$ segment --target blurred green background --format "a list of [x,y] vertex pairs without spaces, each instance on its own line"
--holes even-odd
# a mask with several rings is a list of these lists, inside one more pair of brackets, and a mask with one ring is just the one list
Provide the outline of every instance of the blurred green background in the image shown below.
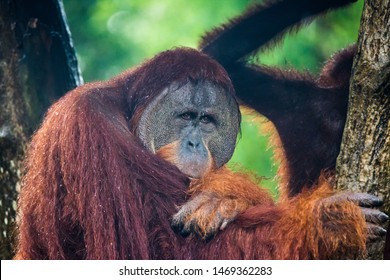
[[[200,37],[213,27],[223,23],[228,19],[241,13],[249,5],[263,1],[235,0],[220,1],[198,0],[86,0],[82,1],[70,0],[63,0],[69,24],[83,77],[85,82],[110,78],[124,70],[140,63],[144,60],[151,57],[159,52],[178,46],[196,47]],[[325,60],[334,52],[356,41],[363,4],[362,0],[350,7],[329,14],[316,20],[313,24],[303,28],[296,34],[289,35],[280,43],[268,50],[263,50],[256,59],[261,63],[285,68],[291,67],[306,71],[318,73]],[[261,184],[271,190],[273,194],[277,194],[277,182],[276,173],[278,163],[273,160],[273,151],[266,136],[261,132],[260,127],[265,120],[261,121],[251,116],[244,116],[241,133],[235,153],[230,163],[233,168],[241,167],[256,173],[258,177],[263,177]],[[281,10],[281,15],[289,12]]]

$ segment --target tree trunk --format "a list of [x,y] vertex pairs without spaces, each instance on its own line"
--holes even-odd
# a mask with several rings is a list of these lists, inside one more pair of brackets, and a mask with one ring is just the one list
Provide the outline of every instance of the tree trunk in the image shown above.
[[75,87],[81,83],[81,79],[61,0],[37,0],[33,1],[17,0],[0,0],[0,141],[0,259],[8,259],[12,257],[12,234],[15,230],[14,226],[16,210],[16,200],[21,174],[21,163],[27,143],[49,105],[69,90]]
[[[390,211],[390,128],[389,124],[390,116],[390,13],[390,0],[371,0],[365,2],[362,16],[358,42],[358,49],[354,62],[350,89],[349,110],[340,153],[337,163],[337,188],[345,190],[350,190],[356,192],[368,192],[382,197],[385,203],[383,209],[388,215]],[[374,259],[383,258],[384,241],[369,246],[367,258]]]

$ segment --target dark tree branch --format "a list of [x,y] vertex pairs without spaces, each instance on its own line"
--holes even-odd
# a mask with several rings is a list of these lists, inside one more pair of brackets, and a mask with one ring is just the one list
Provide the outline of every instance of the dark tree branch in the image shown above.
[[[371,0],[365,2],[359,34],[358,49],[354,62],[350,90],[349,110],[343,138],[342,147],[337,164],[337,174],[338,188],[360,192],[367,192],[378,195],[384,199],[384,210],[388,215],[390,211],[390,128],[389,124],[390,118],[390,0]],[[384,241],[375,243],[368,247],[368,258],[383,258]]]
[[31,135],[40,122],[43,115],[52,102],[68,91],[81,83],[81,79],[74,50],[67,25],[61,0],[37,0],[33,1],[17,0],[0,0],[0,102],[1,106],[0,115],[0,251],[0,259],[9,259],[12,255],[11,242],[15,218],[16,200],[21,172],[21,163],[26,145]]

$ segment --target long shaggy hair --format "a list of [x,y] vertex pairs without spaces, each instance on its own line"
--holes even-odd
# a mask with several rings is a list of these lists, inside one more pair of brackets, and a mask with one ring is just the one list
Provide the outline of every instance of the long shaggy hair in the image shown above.
[[184,202],[188,179],[173,166],[144,149],[137,138],[129,129],[136,123],[132,116],[138,116],[149,102],[172,82],[184,82],[189,79],[196,80],[207,79],[226,88],[232,94],[233,89],[225,71],[216,62],[194,50],[186,49],[179,49],[162,53],[139,67],[131,70],[110,81],[88,84],[77,88],[66,95],[50,108],[40,129],[35,133],[27,154],[26,172],[19,200],[20,229],[18,251],[22,258],[45,259],[66,259],[71,258],[104,259],[128,259],[173,258],[181,249],[177,246],[176,237],[170,228],[169,220],[178,205]]
[[[309,259],[346,258],[358,256],[365,251],[366,225],[360,208],[350,202],[333,201],[326,198],[334,194],[323,172],[333,170],[339,147],[345,118],[348,95],[348,80],[354,48],[341,53],[325,67],[319,78],[249,64],[245,58],[261,46],[277,41],[287,32],[307,23],[316,15],[345,5],[354,0],[335,1],[287,0],[256,6],[249,12],[207,35],[201,44],[202,51],[182,48],[165,52],[109,81],[86,84],[70,92],[51,107],[41,127],[34,136],[27,154],[26,169],[19,200],[19,230],[16,259]],[[285,158],[284,199],[276,206],[265,191],[257,190],[250,178],[224,170],[216,170],[210,178],[200,180],[201,184],[209,184],[215,192],[248,199],[250,207],[214,238],[208,242],[196,237],[184,238],[174,233],[170,227],[170,218],[186,200],[190,181],[173,165],[143,148],[135,133],[140,118],[147,105],[170,84],[207,80],[225,89],[226,94],[234,94],[231,78],[237,95],[244,102],[270,119],[278,131]],[[200,186],[193,182],[196,190]],[[223,67],[210,57],[215,58]]]
[[[260,204],[246,212],[214,239],[208,242],[193,237],[185,239],[175,234],[170,227],[170,220],[178,205],[184,204],[189,181],[176,167],[144,149],[132,131],[137,122],[137,118],[148,103],[172,82],[185,82],[190,79],[195,81],[206,79],[225,88],[228,95],[233,93],[232,85],[224,69],[207,56],[195,50],[185,48],[164,52],[140,66],[108,81],[84,85],[70,92],[51,107],[40,129],[35,133],[27,154],[26,169],[19,200],[19,236],[16,259],[215,259],[326,258],[340,248],[337,236],[327,241],[326,233],[313,236],[312,231],[325,231],[321,225],[285,223],[283,217],[299,219],[317,206],[322,196],[314,194],[310,203],[303,203],[298,197],[293,204],[275,206],[269,198],[263,198],[267,203]],[[306,240],[308,234],[313,238],[313,247],[304,247],[289,254],[287,240]],[[359,210],[354,208],[353,224],[364,225]],[[351,239],[358,249],[350,252],[356,253],[365,239],[361,235]],[[319,253],[317,236],[325,243],[334,242],[335,246],[324,246],[324,250]],[[323,220],[322,212],[314,211],[316,215],[311,219]],[[347,228],[353,237],[356,227]],[[306,194],[302,199],[308,199]]]

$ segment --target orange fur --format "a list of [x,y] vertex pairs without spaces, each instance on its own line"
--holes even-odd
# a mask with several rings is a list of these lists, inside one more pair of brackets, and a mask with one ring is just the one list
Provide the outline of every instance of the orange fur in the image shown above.
[[[273,203],[272,199],[268,192],[259,188],[258,182],[250,174],[242,173],[234,173],[224,166],[215,170],[212,158],[209,151],[209,163],[205,166],[203,178],[197,179],[192,179],[188,192],[191,197],[195,197],[198,194],[203,193],[202,199],[197,209],[186,217],[186,221],[195,221],[199,229],[201,235],[206,236],[209,230],[216,227],[217,215],[225,219],[232,219],[238,214],[243,212],[250,207],[256,205],[268,205]],[[156,154],[171,163],[180,168],[180,163],[178,159],[178,141],[174,141],[158,150]]]
[[248,205],[264,204],[268,204],[272,203],[272,199],[265,189],[261,189],[253,176],[248,173],[234,173],[225,166],[206,174],[205,176],[199,179],[195,179],[191,181],[189,192],[193,195],[202,191],[206,191],[218,193],[221,196],[231,197],[232,199],[237,198],[245,199]]
[[308,255],[313,259],[324,258],[334,259],[338,256],[342,256],[342,258],[355,258],[359,255],[364,254],[366,241],[366,223],[359,207],[351,202],[335,202],[328,198],[334,193],[328,180],[322,175],[318,184],[313,190],[304,190],[302,193],[291,199],[283,202],[279,205],[283,211],[281,218],[273,227],[272,234],[278,244],[284,244],[278,252],[277,259],[301,259]]
[[[250,214],[252,206],[272,209],[277,208],[281,213],[271,230],[270,235],[275,244],[279,244],[275,259],[303,259],[309,257],[314,259],[325,258],[333,259],[339,256],[343,258],[355,258],[359,255],[363,255],[365,251],[366,237],[366,223],[359,207],[351,202],[335,202],[328,198],[335,194],[328,179],[323,176],[319,179],[319,184],[312,189],[307,189],[293,198],[282,200],[278,205],[274,205],[271,197],[265,190],[260,188],[248,174],[236,174],[224,167],[209,174],[200,180],[192,181],[190,191],[193,195],[202,192],[214,192],[222,197],[220,203],[209,216],[203,214],[202,209],[192,214],[191,220],[195,215],[201,229],[206,232],[217,211],[227,216],[236,211],[243,214],[244,220],[253,220],[253,217],[249,218],[245,210]],[[259,215],[259,222],[264,222],[261,215],[254,210],[255,215]],[[243,225],[246,221],[238,221]]]
[[270,145],[272,148],[274,153],[273,158],[279,166],[277,173],[279,196],[279,200],[283,200],[288,199],[288,185],[290,177],[290,173],[288,165],[285,157],[285,153],[282,142],[278,133],[273,123],[253,109],[245,106],[241,106],[240,109],[242,113],[250,117],[251,121],[259,125],[259,129],[261,133],[269,136]]
[[174,142],[160,148],[155,154],[162,158],[174,165],[177,166],[178,160],[177,153],[177,149],[178,141],[174,141]]
[[[234,173],[225,166],[216,169],[209,165],[204,176],[199,179],[192,179],[187,193],[192,197],[201,196],[201,201],[196,210],[186,216],[186,222],[195,222],[201,235],[205,236],[217,227],[216,221],[218,216],[229,220],[237,217],[237,224],[245,228],[255,227],[260,223],[266,223],[270,225],[269,235],[263,238],[269,238],[273,244],[278,244],[273,259],[303,259],[310,258],[314,259],[355,258],[364,254],[367,234],[366,223],[360,208],[352,202],[336,202],[330,198],[336,193],[331,188],[332,183],[329,177],[321,175],[316,185],[304,188],[303,192],[291,198],[283,190],[286,186],[289,175],[287,164],[283,164],[283,149],[281,145],[277,145],[277,156],[281,162],[279,174],[284,180],[281,184],[281,198],[278,204],[274,204],[273,199],[267,191],[259,186],[259,181],[249,173]],[[172,163],[176,164],[176,153],[177,141],[160,149],[157,154]],[[273,143],[281,142],[275,132],[272,139]],[[265,128],[273,131],[272,124]]]
[[275,127],[272,122],[268,121],[261,128],[263,132],[269,135],[270,139],[271,146],[273,147],[274,151],[273,159],[277,162],[279,166],[277,172],[278,181],[279,185],[278,187],[279,193],[279,199],[280,201],[288,199],[288,184],[290,176],[290,172],[285,156],[285,152],[280,138],[277,132]]
[[[162,147],[156,152],[157,155],[174,165],[181,169],[181,164],[178,158],[178,147],[179,141],[175,141]],[[206,148],[208,152],[208,162],[204,167],[203,174],[205,174],[209,172],[213,169],[213,161],[210,152],[207,147]]]
[[244,173],[234,173],[225,166],[217,170],[213,170],[200,179],[192,179],[188,193],[193,197],[199,194],[207,194],[203,202],[196,211],[189,215],[186,220],[195,220],[200,232],[203,236],[207,235],[209,230],[215,228],[216,214],[225,219],[230,220],[234,218],[239,214],[251,207],[257,205],[273,205],[273,201],[271,196],[265,189],[261,189],[255,179],[248,174]]
[[[273,231],[274,236],[286,245],[278,253],[277,259],[295,258],[299,259],[304,257],[309,251],[313,259],[324,258],[334,258],[338,256],[355,258],[357,254],[364,254],[366,246],[367,229],[365,220],[361,212],[360,208],[351,202],[346,202],[335,204],[326,202],[326,198],[330,197],[336,193],[332,187],[333,183],[332,177],[323,172],[313,189],[309,191],[310,186],[304,186],[304,191],[296,197],[289,197],[288,186],[291,175],[282,142],[278,133],[272,122],[267,121],[260,128],[262,132],[270,135],[270,140],[271,144],[274,149],[274,158],[279,164],[278,174],[279,184],[279,206],[283,212],[282,218],[276,224]],[[257,122],[259,122],[259,114],[255,111],[247,108],[245,112],[255,117]],[[344,244],[343,249],[345,251],[340,251],[340,244]],[[312,213],[312,215],[307,215],[307,213]]]

